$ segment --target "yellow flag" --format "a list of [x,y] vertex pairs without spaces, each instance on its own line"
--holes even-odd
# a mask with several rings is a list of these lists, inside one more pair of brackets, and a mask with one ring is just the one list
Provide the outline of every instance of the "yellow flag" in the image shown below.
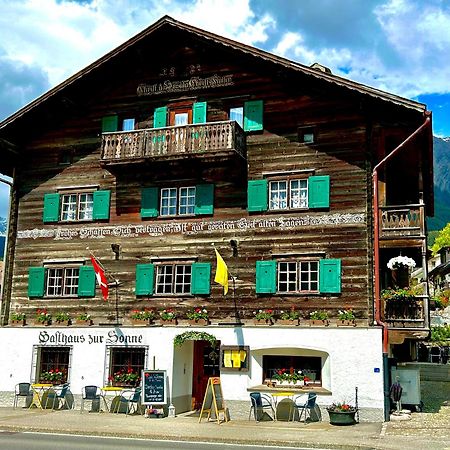
[[216,273],[214,281],[223,286],[224,290],[224,295],[226,295],[228,291],[228,269],[226,264],[221,256],[217,250],[216,248],[215,250],[217,261]]

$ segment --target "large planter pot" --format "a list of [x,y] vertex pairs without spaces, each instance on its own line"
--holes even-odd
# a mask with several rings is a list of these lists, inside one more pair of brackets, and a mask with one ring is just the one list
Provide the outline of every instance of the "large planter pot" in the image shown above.
[[190,319],[189,321],[190,325],[195,326],[206,326],[210,323],[208,319]]
[[331,411],[327,410],[329,415],[330,420],[330,424],[335,425],[354,425],[356,422],[355,417],[356,411]]

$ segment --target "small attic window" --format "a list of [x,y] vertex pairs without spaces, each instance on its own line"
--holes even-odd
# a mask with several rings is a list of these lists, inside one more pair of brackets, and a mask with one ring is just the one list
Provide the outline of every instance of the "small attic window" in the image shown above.
[[62,150],[59,155],[59,162],[58,160],[59,165],[69,165],[73,163],[73,152],[70,148],[69,150],[65,149],[67,150]]
[[299,128],[298,129],[298,140],[300,143],[307,144],[312,144],[316,141],[315,131],[313,127],[301,127]]
[[319,63],[313,63],[310,67],[317,70],[328,74],[332,74],[332,70],[327,67]]

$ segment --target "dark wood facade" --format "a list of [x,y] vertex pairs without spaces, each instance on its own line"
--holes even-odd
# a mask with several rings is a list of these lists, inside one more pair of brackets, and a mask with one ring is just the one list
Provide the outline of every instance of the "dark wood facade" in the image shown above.
[[[114,289],[109,302],[103,302],[98,288],[95,298],[29,298],[29,268],[63,261],[86,260],[89,265],[89,250],[97,256],[113,279],[119,279],[118,304],[121,321],[125,323],[132,309],[174,307],[181,317],[191,306],[206,306],[213,321],[226,321],[234,315],[233,290],[224,298],[221,286],[214,283],[215,260],[213,242],[236,279],[234,294],[243,319],[252,319],[254,310],[268,308],[278,311],[296,307],[306,319],[313,310],[325,309],[333,319],[339,310],[353,308],[361,325],[373,324],[373,220],[371,171],[376,163],[424,122],[424,106],[273,56],[163,17],[160,21],[4,122],[0,130],[2,141],[17,149],[18,155],[5,147],[2,171],[11,174],[14,167],[15,184],[11,222],[3,321],[6,325],[9,311],[24,310],[31,318],[37,308],[68,311],[74,317],[79,311],[88,311],[96,322],[115,322]],[[424,214],[432,214],[432,148],[427,135],[421,135],[406,146],[405,152],[381,173],[381,241],[383,262],[400,249],[420,262],[425,233]],[[291,259],[341,260],[340,293],[256,294],[256,261]],[[325,207],[257,212],[248,212],[248,181],[303,178],[329,176],[329,204]],[[136,295],[136,265],[160,261],[191,261],[212,263],[210,295]],[[214,185],[213,213],[170,218],[142,217],[142,189],[194,186]],[[88,188],[110,192],[109,219],[84,222],[43,222],[44,194]],[[230,119],[229,110],[256,101],[262,103],[262,129],[246,130]],[[178,125],[171,123],[171,112],[188,110],[200,102],[206,105],[206,123]],[[117,116],[119,123],[128,117],[135,120],[134,131],[102,132],[102,118]],[[154,110],[167,106],[167,126],[155,128]],[[113,243],[120,246],[118,260],[110,248]],[[304,132],[314,135],[314,142],[305,142]],[[400,166],[405,177],[394,176]],[[419,328],[428,327],[424,316]]]

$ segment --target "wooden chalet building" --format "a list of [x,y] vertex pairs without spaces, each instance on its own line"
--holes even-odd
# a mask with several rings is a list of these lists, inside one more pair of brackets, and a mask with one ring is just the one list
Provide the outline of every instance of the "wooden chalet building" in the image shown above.
[[[406,256],[425,269],[426,238],[425,217],[433,214],[433,193],[431,116],[425,105],[335,76],[319,63],[309,67],[165,17],[0,123],[0,173],[14,177],[6,258],[0,334],[2,342],[0,388],[3,402],[17,382],[42,380],[51,369],[58,369],[77,395],[85,384],[119,383],[122,372],[139,373],[141,369],[167,369],[170,401],[179,413],[200,405],[208,377],[220,375],[225,398],[232,417],[248,415],[250,390],[270,390],[279,370],[302,371],[308,386],[299,391],[316,390],[320,407],[352,398],[358,386],[361,420],[383,420],[389,377],[387,357],[401,361],[414,359],[414,343],[429,334],[428,289],[426,280],[411,300],[394,303],[381,290],[394,286],[393,272],[386,267],[392,256]],[[102,263],[110,284],[108,301],[103,301],[90,258],[90,251]],[[227,265],[230,277],[228,294],[215,282],[216,260],[213,243]],[[208,310],[209,326],[189,323],[187,314],[194,307]],[[140,327],[132,319],[133,311],[154,310],[156,318]],[[33,323],[38,309],[52,315],[52,324]],[[160,322],[160,311],[170,309],[177,315],[177,322]],[[338,321],[339,311],[352,309],[356,322]],[[311,324],[312,311],[327,312],[327,321]],[[13,328],[15,313],[26,313],[26,325]],[[281,314],[293,310],[300,320],[281,321]],[[255,323],[255,315],[261,311],[275,317]],[[89,322],[79,322],[88,313]]]

